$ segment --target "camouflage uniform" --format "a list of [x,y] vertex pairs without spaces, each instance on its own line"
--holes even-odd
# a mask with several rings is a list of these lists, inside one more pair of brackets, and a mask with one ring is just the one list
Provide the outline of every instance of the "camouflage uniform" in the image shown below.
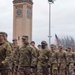
[[[10,43],[7,39],[8,36],[6,32],[0,32],[3,34],[5,42],[7,42],[11,47],[12,48],[12,46],[11,41]],[[13,49],[11,49],[11,50],[12,50]]]
[[51,75],[57,75],[58,74],[57,61],[57,54],[55,49],[54,51],[54,45],[53,44],[49,47],[51,47],[51,60],[50,58],[51,62]]
[[20,47],[17,45],[12,44],[12,51],[18,48]]
[[[37,71],[37,75],[48,75],[49,73],[49,69],[48,68],[50,65],[50,61],[49,63],[51,52],[50,54],[50,50],[46,47],[43,49],[42,47],[42,49],[38,51],[38,58]],[[41,42],[44,43],[46,45],[46,42],[44,41]]]
[[20,56],[20,51],[19,53],[20,49],[19,51],[19,46],[18,46],[14,48],[11,54],[11,58],[12,64],[11,62],[12,70],[12,75],[14,72],[14,75],[17,75],[18,71],[19,60]]
[[8,75],[7,68],[9,67],[8,63],[9,65],[8,60],[11,53],[11,48],[9,44],[5,42],[1,42],[3,43],[0,43],[0,68],[2,68],[6,70],[1,70],[1,75]]
[[13,42],[16,41],[16,45],[15,43],[12,43],[12,50],[14,50],[20,47],[18,46],[17,42],[17,39],[14,39],[12,40]]
[[34,50],[35,54],[35,65],[36,66],[32,67],[33,73],[32,75],[35,75],[33,74],[37,75],[37,64],[38,52],[37,48],[32,46]]
[[[63,49],[59,51],[57,51],[57,59],[58,67],[58,71],[60,75],[65,75],[66,73],[65,74],[66,68],[66,53]],[[59,47],[62,48],[62,46]]]
[[[31,45],[30,46],[28,42],[24,44],[23,45],[20,49],[20,53],[19,64],[19,74],[22,75],[29,75],[33,73],[32,67],[35,67],[36,56],[35,55],[35,51]],[[23,39],[25,38],[24,36]]]
[[74,75],[75,73],[75,52],[73,52],[73,56],[74,64],[73,66],[74,70]]
[[73,71],[73,66],[74,62],[73,59],[73,52],[69,51],[67,51],[66,54],[66,65],[67,69],[66,67],[66,73],[67,71],[69,75],[72,75]]

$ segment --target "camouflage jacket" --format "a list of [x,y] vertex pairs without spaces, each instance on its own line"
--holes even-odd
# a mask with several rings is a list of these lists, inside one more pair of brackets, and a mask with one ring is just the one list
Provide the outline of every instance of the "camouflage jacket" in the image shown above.
[[73,58],[75,64],[75,52],[73,52]]
[[32,62],[34,64],[32,65],[37,65],[38,55],[38,49],[37,48],[32,46],[33,48],[35,57]]
[[18,48],[20,47],[17,45],[12,44],[12,51]]
[[73,63],[73,53],[71,52],[67,53],[69,52],[66,52],[66,62],[69,63]]
[[19,50],[20,52],[19,47],[18,45],[17,47],[15,47],[12,51],[11,55],[11,59],[12,63],[14,63],[17,67],[19,63],[20,54]]
[[50,64],[49,60],[50,62],[51,53],[49,49],[47,48],[43,49],[42,49],[38,51],[38,65],[43,66],[48,66],[49,62]]
[[19,62],[19,66],[35,66],[35,61],[36,59],[35,52],[34,48],[30,45],[29,44],[25,45],[25,43],[20,49],[20,55]]
[[63,49],[62,51],[57,51],[57,62],[60,63],[66,63],[66,53]]
[[11,46],[6,42],[2,42],[4,43],[0,43],[0,63],[6,64],[6,62],[7,64],[11,53]]
[[57,55],[56,51],[51,51],[51,58],[50,59],[52,64],[55,63],[57,63]]

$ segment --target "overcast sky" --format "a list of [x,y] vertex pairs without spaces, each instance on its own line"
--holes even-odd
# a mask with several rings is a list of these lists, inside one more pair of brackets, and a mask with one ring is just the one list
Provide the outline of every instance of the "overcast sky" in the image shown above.
[[[51,43],[54,43],[55,41],[55,35],[56,33],[58,37],[63,37],[69,35],[67,36],[71,36],[75,38],[75,0],[57,0],[54,2],[55,3],[51,5],[51,29],[50,27],[51,31],[51,37],[52,35],[51,39]],[[48,39],[49,31],[49,5],[47,0],[33,0],[34,3],[33,8],[33,39],[36,43],[36,45],[41,44],[39,43],[43,40],[46,40],[48,43],[49,37]],[[14,0],[0,0],[0,31],[4,31],[8,33],[9,37],[8,39],[11,41],[12,40],[13,26],[13,6],[12,1]]]

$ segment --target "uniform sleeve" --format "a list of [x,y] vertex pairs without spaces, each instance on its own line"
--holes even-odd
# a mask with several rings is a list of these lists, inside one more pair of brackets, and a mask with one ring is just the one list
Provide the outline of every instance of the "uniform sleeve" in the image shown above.
[[12,50],[10,45],[8,43],[6,49],[7,49],[6,53],[6,57],[9,57],[11,53]]
[[50,67],[51,63],[51,51],[49,49],[48,54],[48,59],[49,57],[48,64]]
[[31,66],[35,66],[37,63],[37,54],[35,48],[31,47]]
[[58,62],[58,51],[56,51],[55,53],[56,59],[57,64]]
[[12,62],[14,62],[15,65],[18,65],[19,63],[20,54],[20,50],[19,47],[15,49],[12,51],[12,60],[11,58]]
[[11,60],[11,52],[12,50],[10,45],[6,43],[5,46],[6,44],[5,48],[6,52],[6,56],[4,60],[1,62],[4,64],[6,64],[10,62]]
[[72,58],[74,62],[74,53],[72,51]]
[[18,59],[19,63],[18,61],[19,67],[21,65],[24,59],[23,60],[24,54],[23,56],[24,51],[25,50],[21,48],[23,47],[19,48],[19,61]]

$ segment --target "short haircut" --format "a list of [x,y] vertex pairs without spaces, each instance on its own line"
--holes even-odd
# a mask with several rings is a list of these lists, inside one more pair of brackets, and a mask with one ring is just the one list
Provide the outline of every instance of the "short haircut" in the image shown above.
[[30,42],[35,44],[35,42],[33,41]]

